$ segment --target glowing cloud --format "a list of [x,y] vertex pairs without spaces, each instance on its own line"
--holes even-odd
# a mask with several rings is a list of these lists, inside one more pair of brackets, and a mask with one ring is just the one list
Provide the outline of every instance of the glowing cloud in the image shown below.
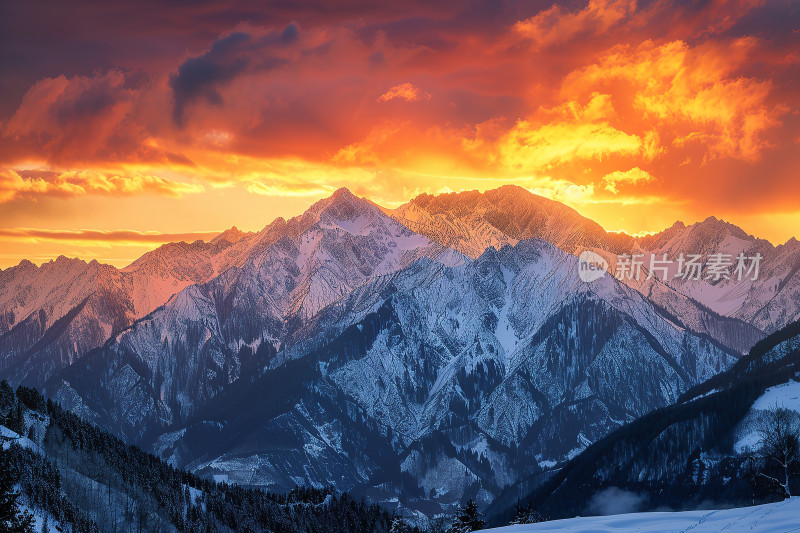
[[333,192],[333,190],[318,186],[310,185],[302,187],[295,186],[289,187],[278,185],[270,185],[259,182],[254,182],[247,186],[247,191],[251,193],[265,196],[278,197],[309,197],[316,198]]
[[655,118],[660,128],[687,132],[673,136],[674,144],[681,146],[691,142],[701,142],[708,147],[707,157],[732,157],[752,161],[758,160],[768,143],[762,138],[767,129],[778,124],[778,117],[787,111],[783,106],[769,106],[767,102],[772,86],[771,81],[739,76],[736,72],[748,59],[749,53],[756,44],[754,39],[748,38],[720,44],[713,43],[693,48],[683,41],[675,41],[659,45],[648,40],[637,46],[619,45],[594,64],[570,73],[562,87],[562,95],[576,99],[588,92],[602,88],[622,97],[639,116],[642,124],[651,123]]
[[157,244],[180,241],[210,240],[221,232],[162,233],[154,231],[145,232],[130,230],[114,230],[110,231],[90,230],[59,230],[28,228],[6,228],[0,230],[0,238],[5,238],[26,241],[46,240],[51,241],[63,241],[85,243],[106,243],[138,245],[142,243]]
[[89,170],[50,171],[46,170],[19,171],[0,169],[0,203],[9,201],[16,198],[30,196],[46,196],[69,197],[90,194],[128,196],[149,193],[180,197],[185,194],[202,192],[204,188],[200,185],[172,181],[152,175],[122,175]]
[[635,167],[628,171],[616,171],[606,175],[602,179],[606,190],[616,195],[619,192],[618,187],[619,184],[627,184],[634,185],[638,183],[653,181],[655,178],[647,172],[637,167]]
[[616,24],[631,15],[635,10],[637,4],[636,0],[590,0],[586,8],[573,12],[569,12],[557,4],[545,10],[530,18],[516,23],[514,29],[523,36],[532,40],[538,45],[544,47],[567,41],[578,35],[596,35],[607,31]]
[[421,100],[428,100],[431,96],[410,83],[404,83],[393,87],[381,95],[378,99],[379,102],[387,102],[391,100],[399,99],[408,102],[415,102]]
[[548,169],[556,165],[566,163],[578,159],[586,160],[604,157],[613,154],[636,154],[642,150],[642,140],[637,136],[626,133],[611,126],[608,119],[616,115],[607,95],[595,94],[586,106],[581,106],[574,101],[548,112],[552,118],[549,122],[534,124],[526,120],[519,120],[510,131],[501,139],[499,150],[505,164],[512,168],[527,170]]

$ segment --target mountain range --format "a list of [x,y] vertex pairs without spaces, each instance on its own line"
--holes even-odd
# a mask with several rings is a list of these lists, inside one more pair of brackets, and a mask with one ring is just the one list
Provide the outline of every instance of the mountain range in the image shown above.
[[[800,423],[800,322],[795,322],[761,340],[731,368],[692,388],[670,405],[656,410],[612,432],[587,448],[584,452],[545,475],[530,477],[508,488],[494,501],[491,512],[498,524],[506,524],[516,502],[526,501],[551,519],[571,517],[589,511],[598,494],[611,490],[620,498],[633,498],[639,511],[659,509],[704,509],[717,503],[727,506],[747,507],[755,502],[781,501],[786,496],[781,487],[771,482],[767,475],[775,475],[773,461],[764,458],[760,445],[777,409],[784,410],[790,427]],[[800,489],[800,478],[796,468],[785,477],[792,495]]]
[[[752,345],[800,317],[800,245],[795,239],[776,247],[714,217],[689,226],[678,223],[659,234],[637,238],[610,232],[568,207],[511,185],[492,191],[420,196],[395,209],[385,209],[342,188],[291,220],[277,219],[256,234],[230,229],[209,242],[171,243],[149,252],[124,269],[65,257],[38,267],[27,261],[0,272],[0,372],[12,382],[36,386],[67,408],[180,467],[250,485],[286,491],[297,485],[331,485],[422,516],[450,510],[469,496],[486,505],[518,482],[540,475],[635,419],[675,402],[699,384],[733,367]],[[612,273],[621,254],[641,254],[646,266],[650,256],[693,254],[763,255],[758,280],[680,280],[671,275],[619,280],[609,273],[587,284],[579,275],[579,252],[590,249],[607,260]]]

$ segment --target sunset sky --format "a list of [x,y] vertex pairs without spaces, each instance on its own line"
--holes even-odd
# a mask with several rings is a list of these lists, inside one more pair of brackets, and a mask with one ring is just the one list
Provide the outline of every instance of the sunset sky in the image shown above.
[[422,192],[487,190],[510,182],[568,204],[610,229],[633,233],[663,230],[678,219],[690,223],[714,214],[778,245],[800,232],[800,2],[789,0],[585,1],[387,2],[384,7],[360,0],[296,2],[193,2],[28,0],[1,2],[0,18],[0,268],[27,258],[38,264],[62,254],[123,265],[163,242],[204,238],[232,226],[257,231],[278,216],[292,217],[342,185],[385,206],[396,206]]

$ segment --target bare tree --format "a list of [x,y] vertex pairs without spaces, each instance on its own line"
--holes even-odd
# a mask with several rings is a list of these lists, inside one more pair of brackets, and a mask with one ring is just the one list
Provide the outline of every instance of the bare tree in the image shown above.
[[796,413],[787,409],[776,407],[770,410],[759,431],[762,440],[761,455],[764,462],[764,472],[758,472],[759,476],[765,479],[787,498],[791,497],[790,480],[797,472],[800,467],[800,430],[796,421]]

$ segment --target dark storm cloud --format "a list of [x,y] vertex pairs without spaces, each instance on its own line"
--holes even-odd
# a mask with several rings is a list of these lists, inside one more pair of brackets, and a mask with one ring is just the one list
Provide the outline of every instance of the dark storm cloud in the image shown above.
[[214,42],[208,52],[196,57],[189,58],[178,68],[178,72],[170,78],[170,84],[174,98],[173,119],[178,126],[184,126],[186,106],[200,99],[219,107],[223,102],[219,89],[242,74],[273,69],[287,63],[285,59],[270,54],[270,48],[289,45],[299,40],[299,30],[295,24],[290,24],[281,33],[271,33],[259,39],[245,32],[235,32]]
[[454,35],[467,31],[505,31],[504,22],[512,23],[515,16],[524,17],[552,4],[550,0],[531,2],[459,1],[449,0],[433,3],[414,0],[404,3],[379,3],[363,0],[319,0],[298,2],[272,1],[259,2],[202,0],[188,1],[125,0],[110,2],[103,0],[31,0],[0,2],[0,96],[0,121],[11,116],[32,84],[43,78],[61,76],[91,76],[97,71],[114,69],[159,72],[171,70],[185,58],[187,51],[195,56],[207,48],[208,43],[244,23],[253,27],[286,28],[277,36],[289,45],[299,38],[298,27],[313,28],[357,21],[359,26],[372,28],[367,33],[372,39],[377,31],[384,31],[390,40],[426,43],[433,47],[444,45],[445,41],[438,43],[433,35],[439,27]]
[[508,32],[508,28],[517,20],[530,16],[551,5],[552,0],[539,0],[522,3],[495,1],[473,1],[458,3],[441,3],[437,5],[439,11],[409,10],[392,18],[375,16],[364,20],[357,33],[367,42],[373,42],[378,35],[383,35],[390,42],[396,45],[406,45],[424,46],[434,50],[442,50],[452,48],[467,35],[473,36],[478,35],[491,36],[498,40]]
[[290,23],[280,35],[280,40],[282,44],[286,45],[291,44],[299,40],[299,30],[296,24]]
[[207,53],[200,56],[189,59],[180,66],[177,74],[172,76],[170,83],[174,99],[173,120],[179,125],[183,124],[185,106],[202,97],[210,103],[217,105],[221,104],[222,98],[216,87],[233,79],[247,68],[250,58],[232,56],[230,52],[242,43],[249,41],[251,37],[244,33],[236,33],[215,42]]
[[770,1],[754,8],[748,16],[739,20],[728,30],[728,34],[734,36],[752,35],[776,44],[786,44],[791,43],[797,46],[800,42],[800,3],[787,1]]

